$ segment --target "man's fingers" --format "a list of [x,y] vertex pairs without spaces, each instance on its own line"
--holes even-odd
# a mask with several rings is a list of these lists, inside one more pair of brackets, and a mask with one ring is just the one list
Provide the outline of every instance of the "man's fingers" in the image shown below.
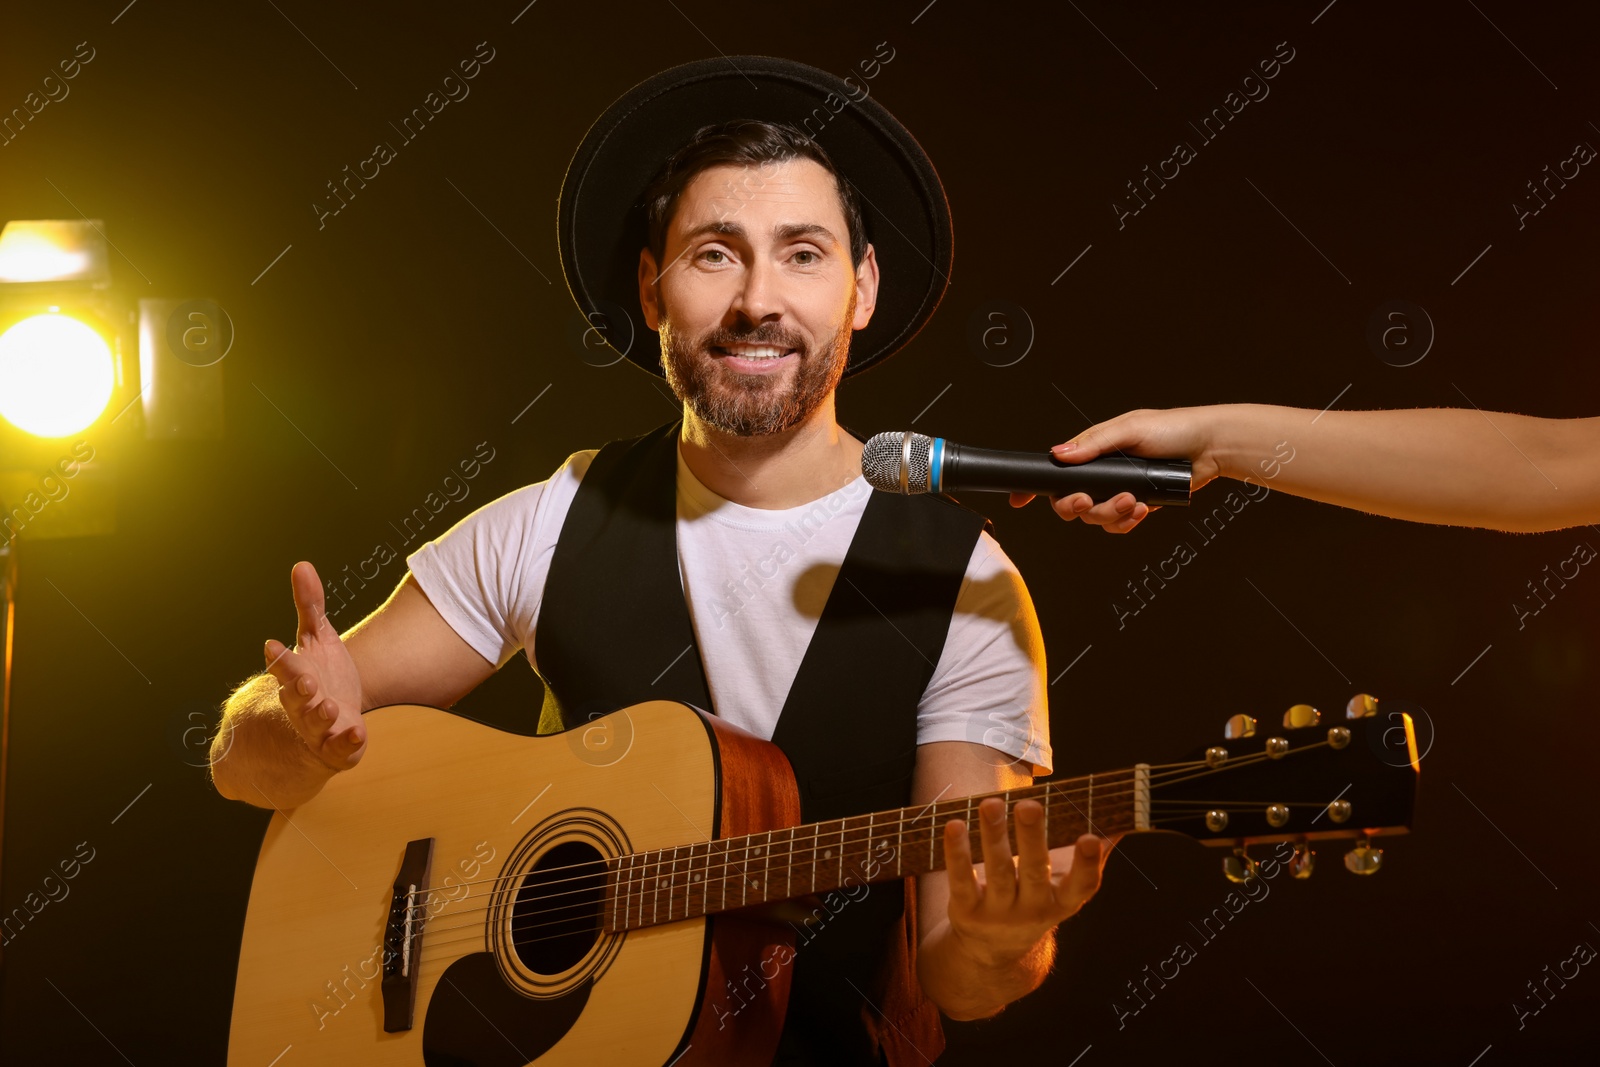
[[1016,828],[1017,848],[1017,873],[1019,881],[1019,902],[1025,905],[1046,906],[1051,898],[1051,870],[1044,809],[1037,801],[1025,800],[1015,804],[1013,817]]
[[302,643],[308,638],[322,636],[324,626],[329,626],[325,612],[325,600],[320,580],[313,565],[302,560],[291,570],[291,584],[297,615],[297,633]]
[[1112,843],[1090,834],[1084,834],[1078,838],[1070,871],[1065,875],[1056,893],[1057,899],[1067,916],[1074,914],[1093,896],[1100,886],[1103,865]]
[[1012,492],[1009,497],[1009,502],[1012,507],[1023,507],[1033,499],[1035,494],[1031,493],[1017,492]]
[[267,672],[277,680],[282,690],[290,694],[301,695],[296,683],[304,679],[308,673],[303,663],[296,653],[276,640],[269,640],[264,647],[264,653]]
[[999,798],[990,797],[980,803],[978,817],[985,869],[986,901],[1004,907],[1009,907],[1016,894],[1016,876],[1008,840],[1005,802]]
[[944,847],[948,886],[951,900],[961,911],[971,912],[979,903],[979,889],[976,870],[972,862],[968,827],[964,821],[952,820],[946,823],[944,830]]

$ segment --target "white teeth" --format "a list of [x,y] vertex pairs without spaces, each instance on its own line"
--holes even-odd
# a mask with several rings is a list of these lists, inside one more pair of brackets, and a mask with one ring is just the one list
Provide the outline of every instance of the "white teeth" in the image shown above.
[[763,360],[780,358],[785,354],[785,350],[769,346],[754,346],[736,345],[734,346],[724,346],[724,350],[740,358],[754,360]]

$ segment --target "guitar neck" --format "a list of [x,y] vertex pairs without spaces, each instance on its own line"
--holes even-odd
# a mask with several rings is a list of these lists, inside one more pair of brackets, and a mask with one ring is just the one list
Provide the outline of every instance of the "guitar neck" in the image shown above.
[[603,925],[614,932],[923,874],[944,868],[943,826],[952,819],[965,821],[973,856],[982,857],[980,838],[975,828],[979,802],[992,795],[1004,800],[1008,814],[1017,800],[1035,799],[1044,807],[1047,842],[1052,849],[1069,845],[1085,832],[1109,835],[1149,826],[1149,772],[1142,766],[1123,770],[799,826],[618,857],[608,863]]

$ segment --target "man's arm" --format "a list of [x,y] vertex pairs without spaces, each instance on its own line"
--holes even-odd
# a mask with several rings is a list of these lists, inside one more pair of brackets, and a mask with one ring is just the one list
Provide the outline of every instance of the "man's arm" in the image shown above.
[[[1449,408],[1327,412],[1254,404],[1131,411],[1087,430],[1054,449],[1059,458],[1073,463],[1120,450],[1134,455],[1184,457],[1192,460],[1194,489],[1219,476],[1256,482],[1295,495],[1409,521],[1534,533],[1600,521],[1600,419],[1546,419],[1506,413]],[[1063,519],[1078,517],[1117,533],[1132,529],[1150,510],[1127,494],[1096,504],[1080,493],[1053,501]],[[1014,505],[1030,498],[1018,494]]]
[[266,642],[267,671],[248,679],[229,698],[211,752],[212,779],[221,795],[265,808],[290,809],[313,797],[333,774],[354,766],[365,752],[366,732],[360,715],[368,709],[392,703],[422,703],[447,708],[492,674],[495,666],[467,644],[438,612],[408,572],[385,603],[341,637],[327,619],[320,580],[310,563],[298,563],[290,575],[297,612],[297,646],[291,650],[276,641]]
[[[1078,911],[1097,890],[1110,843],[1086,834],[1071,848],[1048,850],[1042,806],[1030,799],[1016,803],[1012,821],[1019,853],[1013,864],[1003,802],[991,798],[978,807],[983,863],[973,865],[966,824],[959,819],[946,822],[943,844],[946,868],[917,878],[919,942],[918,977],[924,991],[946,1015],[959,1020],[986,1018],[1038,987],[1050,971],[1055,955],[1054,927]],[[919,746],[913,784],[913,805],[1027,786],[1032,782],[1026,761],[1010,762],[996,749],[973,743],[947,740]]]

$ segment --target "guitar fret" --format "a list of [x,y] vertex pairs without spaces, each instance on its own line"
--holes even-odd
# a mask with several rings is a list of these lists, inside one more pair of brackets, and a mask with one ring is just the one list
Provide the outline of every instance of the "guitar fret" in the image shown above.
[[706,861],[701,872],[702,890],[702,915],[707,914],[709,910],[708,905],[708,900],[710,877],[710,856],[712,843],[707,842],[706,849]]
[[820,843],[820,823],[814,825],[814,836],[811,859],[811,891],[814,895],[816,891],[818,847]]
[[728,857],[729,851],[729,844],[727,840],[720,841],[722,859],[718,866],[718,875],[720,887],[720,910],[727,910],[728,906],[727,893],[728,886],[727,882],[729,865]]
[[629,911],[632,901],[632,870],[635,857],[631,853],[624,858],[626,863],[623,888],[622,928],[626,928],[629,924]]
[[1087,830],[1092,833],[1094,825],[1093,811],[1094,791],[1094,775],[1091,773],[1088,777],[1088,810],[1087,817],[1088,825]]
[[745,853],[744,862],[740,870],[741,892],[741,907],[748,902],[748,882],[747,873],[749,866],[749,837],[745,836]]
[[864,860],[862,870],[865,872],[873,850],[872,830],[873,818],[872,813],[868,813],[867,838],[867,845],[866,856]]
[[635,925],[640,927],[644,925],[643,915],[645,899],[644,874],[643,868],[645,861],[645,853],[639,853],[634,856],[634,870],[637,877],[638,919]]
[[656,889],[650,898],[650,922],[653,926],[661,910],[661,852],[658,848],[656,852]]
[[790,827],[789,832],[789,838],[785,869],[785,900],[792,897],[793,868],[795,857],[795,827]]
[[771,898],[770,883],[772,852],[772,833],[770,829],[767,834],[767,841],[766,850],[767,854],[762,887],[762,896],[764,900]]
[[[678,853],[681,846],[674,846],[668,885],[668,922],[673,920],[673,908],[677,897],[676,889],[679,883],[680,875]],[[685,902],[685,914],[681,917],[687,917],[686,899]]]
[[[973,798],[970,795],[967,799],[966,810],[966,828],[969,838],[969,845],[973,821],[972,814],[972,802]],[[981,829],[980,836],[981,838]]]
[[848,819],[841,819],[839,852],[839,885],[842,886],[844,879],[844,857],[846,846],[846,831]]

